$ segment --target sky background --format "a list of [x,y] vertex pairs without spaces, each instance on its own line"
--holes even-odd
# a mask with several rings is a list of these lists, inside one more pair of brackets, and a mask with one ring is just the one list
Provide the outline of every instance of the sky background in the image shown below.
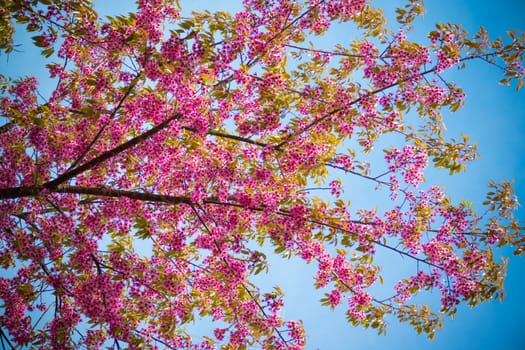
[[[439,332],[435,341],[428,341],[425,336],[418,336],[409,325],[399,323],[392,318],[385,336],[377,336],[374,331],[351,327],[345,320],[344,308],[334,312],[320,306],[318,300],[324,295],[311,287],[315,268],[294,260],[284,262],[277,258],[270,261],[273,272],[260,281],[266,290],[278,284],[286,294],[284,316],[288,319],[302,319],[307,332],[307,349],[357,350],[396,349],[443,349],[452,350],[475,349],[525,349],[525,332],[523,320],[525,316],[525,257],[518,257],[510,260],[506,286],[507,296],[503,303],[495,301],[474,308],[460,307],[454,320],[447,320],[443,331]],[[467,69],[447,75],[448,79],[456,81],[467,93],[466,106],[452,115],[446,115],[446,122],[450,135],[469,134],[477,143],[481,158],[471,164],[467,172],[450,178],[445,171],[430,171],[427,175],[427,182],[445,184],[447,193],[458,199],[468,199],[478,203],[482,201],[486,192],[486,184],[492,179],[516,179],[516,194],[525,204],[525,143],[522,139],[525,129],[525,90],[518,94],[515,89],[499,86],[500,71],[483,63],[471,62]],[[426,15],[415,22],[416,31],[408,39],[424,38],[425,33],[433,29],[436,22],[460,23],[470,32],[475,32],[482,24],[494,38],[503,34],[510,28],[525,28],[525,2],[521,0],[482,1],[470,0],[426,0]],[[0,72],[8,75],[42,74],[38,59],[25,43],[19,52],[8,57],[0,55]],[[133,0],[97,1],[97,8],[101,13],[113,15],[133,10]],[[415,265],[399,258],[393,259],[386,257],[385,273],[393,279],[399,271],[407,276],[415,271]],[[181,5],[201,8],[235,10],[238,6],[239,1],[181,1]],[[350,182],[344,182],[346,195],[354,201],[364,200]],[[335,32],[328,40],[335,40],[347,44],[351,39],[348,32]],[[374,4],[399,4],[403,2],[382,0]],[[521,207],[518,216],[525,221],[525,208]],[[195,325],[195,333],[207,326]],[[386,7],[384,12],[392,14],[392,9]],[[508,255],[511,251],[500,251]]]

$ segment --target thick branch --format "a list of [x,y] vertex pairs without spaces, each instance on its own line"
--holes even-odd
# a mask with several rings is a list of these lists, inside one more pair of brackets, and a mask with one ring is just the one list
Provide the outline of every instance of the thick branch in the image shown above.
[[14,125],[14,123],[13,122],[9,122],[1,126],[0,127],[0,134],[4,133],[10,130]]
[[[123,197],[150,202],[158,202],[172,204],[191,204],[189,197],[163,195],[144,192],[125,190],[121,190],[102,187],[93,187],[71,186],[64,185],[56,188],[49,189],[50,192],[55,193],[63,193],[80,194],[107,197]],[[34,187],[20,187],[4,189],[0,189],[0,199],[10,199],[33,196],[38,196],[43,190],[47,190],[42,186],[36,186]]]
[[0,200],[3,199],[10,199],[34,196],[38,195],[44,188],[41,186],[35,186],[33,187],[22,187],[6,188],[0,189]]
[[150,202],[158,202],[172,204],[191,204],[189,197],[163,195],[144,192],[131,191],[127,190],[122,190],[100,187],[62,186],[61,186],[51,191],[58,193],[67,193],[91,195],[106,197],[123,197]]

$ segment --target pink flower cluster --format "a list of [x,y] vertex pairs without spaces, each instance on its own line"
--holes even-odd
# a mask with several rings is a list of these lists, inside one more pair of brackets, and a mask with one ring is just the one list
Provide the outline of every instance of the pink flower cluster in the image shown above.
[[389,164],[388,169],[392,172],[397,172],[399,171],[404,178],[405,183],[410,184],[416,188],[423,179],[423,172],[428,164],[428,155],[424,149],[413,147],[415,146],[405,145],[402,149],[392,148],[385,154],[385,159]]
[[[425,289],[440,289],[442,306],[450,309],[463,300],[489,299],[493,285],[498,292],[499,265],[491,261],[490,245],[507,240],[502,210],[483,233],[480,219],[466,206],[453,206],[438,186],[416,191],[423,182],[433,135],[441,131],[437,110],[461,102],[463,91],[437,79],[430,81],[423,77],[459,63],[459,39],[443,32],[432,38],[443,45],[437,49],[435,68],[425,68],[432,63],[430,48],[410,42],[401,30],[383,47],[371,39],[330,51],[299,46],[309,37],[329,31],[336,22],[349,21],[367,27],[371,9],[364,0],[268,1],[244,0],[245,9],[235,15],[202,13],[181,19],[177,1],[138,0],[136,15],[117,17],[99,25],[93,13],[73,2],[64,2],[64,10],[52,6],[27,20],[39,30],[42,20],[63,25],[54,27],[63,37],[55,62],[48,66],[51,77],[58,80],[45,103],[38,98],[36,78],[10,81],[1,76],[0,114],[5,120],[0,133],[0,267],[17,273],[0,278],[1,322],[15,345],[70,348],[77,344],[101,349],[113,338],[131,348],[140,346],[202,349],[225,348],[304,349],[305,335],[300,322],[286,320],[280,315],[285,303],[279,289],[267,294],[252,285],[251,277],[268,269],[266,256],[254,246],[270,247],[284,257],[295,256],[317,265],[314,286],[328,290],[324,305],[345,307],[350,322],[368,325],[410,303],[411,296]],[[371,288],[379,279],[380,267],[373,264],[376,252],[383,249],[416,262],[418,273],[394,285],[394,295],[386,301],[375,300]],[[353,176],[387,189],[394,203],[391,209],[355,208],[345,198],[345,176]],[[403,136],[403,145],[386,150],[387,171],[375,177],[366,161],[374,146],[390,140],[384,134]],[[182,329],[199,317],[217,322],[206,339],[194,341]],[[310,188],[313,182],[336,198],[331,203]],[[34,313],[46,311],[40,330],[32,330]],[[50,46],[56,37],[45,32],[41,44]],[[408,111],[417,111],[423,119],[413,123]],[[74,328],[92,327],[80,336]],[[523,74],[519,61],[511,68]],[[332,174],[328,170],[341,171],[341,180]]]

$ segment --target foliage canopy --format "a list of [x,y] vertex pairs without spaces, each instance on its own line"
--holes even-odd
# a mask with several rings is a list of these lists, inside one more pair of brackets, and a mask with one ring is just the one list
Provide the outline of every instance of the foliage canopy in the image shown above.
[[[522,87],[524,34],[508,31],[508,40],[490,40],[483,28],[471,37],[458,25],[438,24],[426,44],[409,41],[412,20],[423,12],[423,1],[411,0],[396,11],[399,31],[390,31],[380,10],[364,0],[245,0],[239,13],[197,11],[183,18],[178,0],[138,0],[136,13],[100,19],[88,0],[2,0],[0,8],[0,47],[6,55],[16,48],[13,31],[24,26],[49,62],[47,69],[57,85],[46,98],[38,97],[36,77],[13,79],[0,75],[0,264],[7,277],[0,277],[1,320],[0,341],[13,348],[28,345],[56,348],[103,347],[227,348],[301,349],[306,343],[300,322],[281,318],[282,290],[260,291],[250,278],[268,269],[265,252],[297,257],[316,265],[315,286],[326,292],[322,305],[346,308],[348,322],[385,332],[385,317],[394,316],[433,338],[445,315],[452,316],[461,301],[473,305],[502,295],[505,264],[493,257],[493,248],[512,244],[521,255],[524,232],[512,214],[517,204],[510,182],[490,183],[485,212],[479,216],[467,203],[455,204],[438,185],[425,183],[424,170],[432,165],[458,174],[478,155],[466,136],[460,141],[447,140],[441,110],[456,110],[463,104],[463,90],[443,78],[442,72],[481,59],[503,71],[503,83]],[[373,262],[377,250],[389,250],[417,263],[418,270],[393,286],[390,298],[379,299],[369,290],[381,282],[381,267]],[[342,193],[348,178],[357,177],[372,182],[391,204],[383,210],[353,207]],[[306,44],[341,25],[351,25],[361,37],[325,49]],[[199,317],[210,317],[216,325],[215,331],[196,342],[185,333],[184,325]],[[440,296],[441,310],[417,304],[412,296],[426,290],[436,290]],[[383,144],[385,173],[372,174],[369,163],[372,148]]]

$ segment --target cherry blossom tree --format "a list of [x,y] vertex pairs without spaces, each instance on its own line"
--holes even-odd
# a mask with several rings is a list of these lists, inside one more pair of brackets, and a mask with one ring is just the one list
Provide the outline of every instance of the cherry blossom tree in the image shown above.
[[[0,47],[5,55],[15,49],[14,30],[26,29],[49,62],[47,68],[56,88],[40,97],[37,79],[0,77],[0,255],[1,343],[5,349],[26,346],[63,349],[90,348],[247,349],[300,349],[306,345],[301,322],[282,318],[283,296],[280,289],[262,290],[253,283],[253,276],[268,271],[267,253],[299,258],[316,266],[315,287],[326,293],[321,303],[330,308],[345,308],[349,323],[385,331],[387,317],[394,317],[433,337],[444,317],[453,315],[459,303],[475,304],[502,296],[505,264],[494,257],[493,248],[511,245],[522,254],[523,230],[512,214],[517,204],[510,182],[490,183],[484,212],[476,213],[467,202],[456,203],[438,184],[426,182],[424,172],[430,167],[446,168],[452,174],[464,171],[478,153],[466,136],[458,141],[447,138],[441,111],[459,109],[465,93],[442,74],[480,59],[503,71],[502,83],[522,87],[524,72],[523,63],[524,34],[509,31],[507,40],[490,40],[484,29],[471,36],[458,25],[438,24],[425,43],[410,42],[411,24],[423,11],[422,1],[410,0],[397,11],[397,23],[388,28],[381,10],[364,0],[245,0],[240,12],[195,12],[184,18],[178,0],[138,0],[136,13],[100,19],[88,0],[5,0],[0,11]],[[417,265],[412,274],[389,287],[389,298],[378,298],[371,289],[382,283],[381,268],[373,259],[381,251],[390,251]],[[352,190],[344,185],[356,177],[374,184],[390,205],[385,208],[351,206]],[[326,48],[307,44],[343,24],[355,29],[359,36]],[[211,319],[216,328],[196,341],[187,334],[183,325],[204,317]],[[375,174],[369,164],[373,146],[384,148],[384,172]],[[417,303],[416,295],[433,289],[442,306],[435,309]]]

